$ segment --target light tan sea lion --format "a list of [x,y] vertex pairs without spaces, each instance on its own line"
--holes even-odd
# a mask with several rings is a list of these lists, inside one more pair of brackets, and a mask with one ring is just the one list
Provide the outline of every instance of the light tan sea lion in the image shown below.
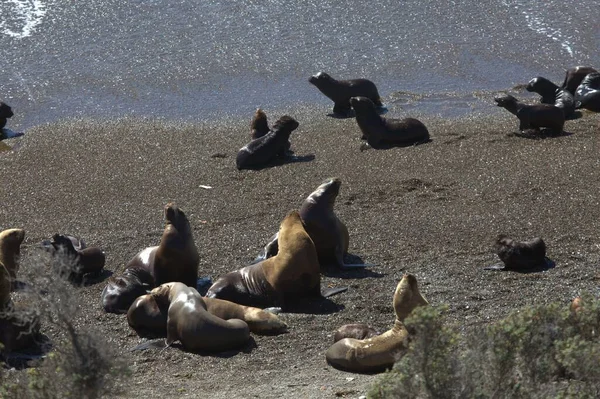
[[[167,283],[153,289],[150,293],[137,298],[131,306],[127,314],[128,324],[141,336],[166,336],[167,328],[167,315],[170,302],[168,302],[168,290],[172,289],[175,283]],[[206,305],[206,310],[211,314],[224,320],[239,319],[247,322],[250,332],[261,334],[278,334],[287,330],[287,325],[274,314],[258,308],[244,306],[223,300],[211,298],[203,298]]]
[[391,367],[406,352],[409,334],[403,323],[404,319],[417,307],[428,305],[428,301],[419,293],[416,277],[407,273],[398,284],[393,297],[393,307],[396,314],[396,319],[392,328],[386,332],[375,337],[363,340],[359,340],[351,338],[345,338],[333,344],[326,352],[326,359],[333,367],[345,370],[359,372],[369,372],[380,371]]
[[236,303],[256,307],[277,306],[284,307],[288,301],[292,301],[304,296],[320,296],[320,267],[314,243],[304,228],[298,211],[291,211],[280,224],[279,237],[279,250],[276,256],[227,274],[218,279],[207,292],[207,297],[227,300]]
[[170,345],[176,341],[180,341],[184,348],[189,351],[221,351],[233,349],[244,345],[249,339],[249,326],[242,320],[236,319],[224,320],[208,312],[206,304],[202,297],[194,288],[188,287],[181,283],[172,283],[162,285],[156,289],[156,298],[168,302],[167,333],[166,344]]
[[127,311],[135,299],[155,287],[168,282],[181,282],[187,286],[196,287],[199,257],[189,222],[183,211],[170,202],[164,209],[166,224],[159,246],[149,247],[138,253],[127,265],[123,275],[115,278],[111,278],[102,293],[102,300],[105,311],[115,313],[123,313]]

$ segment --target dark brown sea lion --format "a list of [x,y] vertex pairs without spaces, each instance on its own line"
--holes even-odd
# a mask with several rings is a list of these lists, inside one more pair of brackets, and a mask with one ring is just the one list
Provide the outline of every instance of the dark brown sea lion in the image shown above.
[[339,341],[345,338],[351,338],[361,340],[368,339],[380,335],[378,331],[371,327],[365,324],[355,323],[357,324],[348,324],[344,325],[337,330],[334,335],[334,343]]
[[517,99],[510,95],[505,95],[500,97],[495,98],[497,105],[506,109],[513,114],[517,116],[520,122],[519,130],[534,129],[538,132],[540,128],[549,128],[553,134],[562,134],[565,121],[565,116],[563,110],[552,105],[545,104],[527,105],[518,101]]
[[575,101],[573,95],[565,89],[562,89],[549,80],[543,77],[536,77],[530,81],[526,87],[526,90],[530,92],[535,92],[542,95],[541,102],[545,104],[550,104],[562,109],[567,119],[572,116],[575,110]]
[[11,107],[5,103],[4,102],[0,102],[0,129],[4,128],[7,122],[7,119],[11,118],[14,114]]
[[[315,245],[321,267],[331,264],[335,264],[340,268],[364,267],[369,265],[363,264],[345,264],[344,259],[349,247],[349,236],[347,228],[334,212],[334,205],[340,189],[341,183],[340,178],[329,178],[304,200],[299,213],[305,228]],[[266,259],[277,254],[278,250],[278,234],[275,234],[256,259],[255,262]]]
[[125,313],[137,297],[144,294],[150,289],[167,282],[181,282],[189,286],[195,287],[197,278],[199,258],[189,222],[183,211],[170,202],[164,209],[166,224],[159,246],[149,247],[138,253],[127,265],[124,274],[115,278],[111,278],[102,293],[102,300],[104,308],[107,312],[118,313]]
[[[259,108],[256,111],[251,122],[251,137],[253,140],[264,136],[270,132],[271,130],[269,126],[266,113]],[[286,154],[291,153],[290,149],[291,145],[290,141],[288,140],[285,148]]]
[[577,67],[569,68],[566,72],[565,79],[561,87],[569,92],[574,95],[577,88],[581,83],[586,76],[590,73],[599,72],[591,67],[579,66],[575,66]]
[[[180,283],[166,283],[152,290],[149,294],[143,295],[136,299],[129,309],[127,315],[129,325],[140,335],[161,336],[166,336],[167,327],[168,299],[168,291]],[[258,308],[244,306],[220,299],[210,298],[203,298],[206,305],[206,310],[211,314],[225,320],[238,319],[246,322],[251,332],[262,334],[274,334],[281,333],[287,330],[287,325],[274,314]]]
[[578,87],[575,94],[576,108],[583,108],[595,112],[600,112],[600,73],[595,72],[587,75]]
[[242,320],[236,319],[224,320],[208,312],[206,303],[196,290],[181,283],[164,284],[153,291],[158,301],[168,303],[166,344],[170,345],[176,341],[180,341],[184,348],[189,351],[221,351],[233,349],[244,345],[249,339],[249,326]]
[[369,145],[374,148],[386,148],[411,145],[429,141],[429,133],[425,125],[418,120],[413,118],[397,119],[386,118],[379,115],[376,111],[374,103],[369,99],[365,97],[352,97],[349,102],[354,109],[357,123],[363,135]]
[[240,149],[236,158],[236,165],[238,169],[255,169],[267,166],[273,161],[279,158],[285,157],[290,147],[289,140],[290,134],[300,125],[295,119],[287,115],[282,117],[273,125],[273,129],[265,135],[253,140],[245,146]]
[[55,255],[60,254],[72,259],[71,269],[68,278],[75,281],[80,281],[85,274],[98,274],[103,270],[105,263],[105,254],[99,247],[87,247],[83,240],[77,238],[72,236],[56,234],[46,247]]
[[393,306],[396,316],[394,326],[386,332],[372,338],[361,340],[350,338],[345,338],[335,343],[327,350],[326,355],[327,362],[336,368],[357,372],[370,372],[381,371],[387,368],[391,368],[396,361],[405,354],[408,345],[409,333],[403,323],[405,319],[416,307],[428,305],[427,301],[419,292],[416,278],[412,275],[406,274],[399,283],[396,288],[393,299]]
[[20,247],[24,239],[25,233],[23,229],[10,229],[0,232],[0,344],[4,347],[0,349],[0,353],[7,353],[31,347],[35,344],[35,338],[39,331],[39,322],[37,318],[24,318],[23,314],[15,310],[15,306],[12,302],[11,297],[11,283],[15,279],[19,266],[18,262],[20,254]]
[[219,298],[243,305],[261,307],[276,306],[285,307],[287,303],[295,300],[304,296],[320,296],[320,273],[317,253],[313,242],[304,228],[298,211],[291,211],[280,224],[279,237],[279,250],[277,255],[257,263],[227,274],[218,279],[208,291],[206,296],[210,298]]
[[320,72],[309,78],[309,82],[314,85],[326,96],[331,99],[334,103],[333,113],[337,115],[346,117],[351,115],[350,98],[360,96],[368,98],[378,107],[383,107],[376,85],[371,81],[366,79],[336,80],[324,72]]
[[509,238],[504,235],[499,235],[496,240],[495,245],[495,251],[503,263],[503,265],[496,265],[484,268],[490,270],[500,270],[525,272],[546,269],[552,264],[546,257],[546,246],[544,241],[540,238],[535,238],[529,241],[520,242]]

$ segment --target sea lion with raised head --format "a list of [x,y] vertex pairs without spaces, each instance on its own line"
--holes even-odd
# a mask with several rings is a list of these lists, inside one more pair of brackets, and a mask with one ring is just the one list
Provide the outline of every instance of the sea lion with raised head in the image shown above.
[[[256,111],[251,122],[251,138],[254,140],[262,137],[269,133],[271,129],[268,124],[267,116],[265,112],[259,108]],[[290,141],[288,139],[285,150],[286,154],[293,152],[290,151],[291,145]]]
[[305,296],[320,296],[320,276],[319,263],[315,245],[303,226],[300,216],[297,211],[292,211],[282,221],[279,229],[278,252],[275,256],[220,277],[207,292],[206,296],[210,298],[217,298],[248,306],[265,307],[274,306],[285,307],[288,303]]
[[[129,309],[127,315],[129,325],[141,336],[165,336],[167,329],[167,314],[170,303],[164,299],[168,297],[169,290],[174,288],[178,283],[166,283],[152,290],[149,294],[143,295],[136,299]],[[250,331],[259,334],[277,334],[287,331],[287,325],[276,315],[258,308],[244,306],[220,299],[210,298],[203,298],[206,305],[206,310],[211,314],[224,320],[239,319],[247,323]]]
[[595,72],[587,75],[578,87],[575,96],[576,108],[579,109],[583,108],[593,112],[600,112],[600,73]]
[[419,292],[416,278],[412,275],[406,273],[397,286],[393,298],[393,307],[396,317],[392,328],[380,335],[362,340],[351,338],[344,338],[336,342],[327,350],[326,355],[327,362],[336,368],[349,371],[360,372],[370,372],[381,371],[387,368],[391,368],[396,361],[403,356],[408,347],[409,333],[403,323],[405,319],[416,307],[428,305],[427,301]]
[[256,169],[267,166],[272,162],[278,158],[284,158],[287,154],[290,148],[289,139],[290,135],[300,124],[292,117],[285,115],[278,120],[273,126],[273,129],[264,135],[253,140],[245,146],[240,149],[236,158],[236,165],[239,170],[244,169]]
[[169,203],[164,208],[164,214],[166,225],[159,245],[142,250],[126,265],[125,272],[119,277],[111,278],[102,293],[102,301],[104,309],[108,312],[117,313],[123,313],[127,311],[135,299],[155,287],[168,282],[179,282],[192,287],[196,286],[199,258],[189,222],[184,212],[173,203]]
[[[346,226],[334,212],[334,205],[340,189],[341,183],[340,178],[329,178],[305,199],[299,211],[302,222],[305,228],[315,245],[321,267],[331,264],[335,264],[340,268],[364,267],[369,265],[363,264],[344,264],[344,257],[348,254],[349,242],[349,234]],[[278,250],[278,234],[275,234],[256,259],[255,262],[266,259],[277,254]]]
[[333,114],[345,117],[351,116],[350,98],[360,96],[368,98],[378,107],[383,107],[376,85],[371,81],[367,79],[336,80],[326,73],[320,72],[309,78],[309,82],[315,86],[326,96],[334,102]]
[[413,118],[395,119],[382,117],[376,111],[374,103],[368,98],[364,97],[351,97],[350,104],[355,111],[356,121],[361,131],[369,146],[377,149],[413,145],[429,141],[429,134],[428,130],[424,124],[418,120]]
[[510,95],[505,95],[494,99],[498,106],[505,108],[511,113],[517,116],[520,122],[519,129],[521,131],[529,129],[534,129],[538,132],[540,128],[548,128],[554,134],[562,134],[565,121],[565,116],[563,110],[553,105],[543,104],[527,105],[518,101],[517,99]]
[[567,69],[564,81],[561,87],[561,89],[567,90],[569,92],[573,95],[575,95],[576,90],[586,76],[591,73],[598,72],[597,70],[591,67],[581,66],[578,66]]
[[504,264],[502,265],[495,265],[484,268],[487,270],[500,270],[524,272],[544,269],[548,268],[550,263],[546,256],[546,247],[545,243],[541,238],[537,237],[531,240],[521,242],[511,239],[504,235],[499,235],[495,242],[495,252]]
[[549,80],[543,77],[537,77],[527,82],[526,91],[533,92],[540,94],[542,97],[540,101],[545,104],[550,104],[562,109],[566,118],[572,117],[575,110],[575,101],[573,95],[565,89],[562,89]]
[[68,278],[74,281],[81,281],[85,274],[98,274],[103,270],[105,263],[105,254],[99,247],[87,247],[84,241],[75,237],[66,235],[55,234],[50,241],[43,243],[44,247],[50,250],[54,256],[59,255],[66,256],[71,260]]

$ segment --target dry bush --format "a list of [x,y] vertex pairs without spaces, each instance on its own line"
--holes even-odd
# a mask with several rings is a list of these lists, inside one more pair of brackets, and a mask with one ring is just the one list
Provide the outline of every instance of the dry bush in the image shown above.
[[127,374],[127,369],[111,351],[110,346],[105,344],[103,340],[78,322],[79,304],[75,294],[78,288],[69,281],[69,276],[74,265],[74,260],[63,253],[55,256],[40,251],[31,261],[30,267],[22,267],[19,280],[24,282],[26,288],[17,296],[21,306],[16,306],[11,312],[17,312],[20,319],[30,323],[40,320],[42,332],[51,331],[51,349],[42,360],[34,361],[27,370],[4,372],[1,376],[7,380],[0,380],[0,397],[45,398],[95,398],[114,392],[116,383],[121,375]]
[[425,307],[416,309],[406,321],[407,327],[414,333],[406,355],[397,362],[392,370],[381,376],[370,388],[368,398],[404,397],[409,398],[566,398],[600,397],[600,340],[600,301],[584,295],[581,308],[576,313],[564,305],[554,304],[546,306],[526,307],[514,312],[504,319],[485,328],[479,328],[461,336],[458,327],[447,325],[441,308]]

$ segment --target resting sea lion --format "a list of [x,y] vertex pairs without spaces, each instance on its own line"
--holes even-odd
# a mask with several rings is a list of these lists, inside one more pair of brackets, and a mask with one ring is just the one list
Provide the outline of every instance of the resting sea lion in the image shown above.
[[497,265],[487,267],[484,269],[493,270],[522,271],[530,271],[543,268],[547,268],[548,264],[548,260],[546,257],[546,246],[544,241],[540,238],[535,238],[529,241],[519,242],[511,239],[503,235],[499,235],[495,243],[495,250],[498,256],[502,261],[505,266]]
[[428,305],[427,301],[419,292],[416,278],[412,275],[406,274],[399,283],[396,288],[393,299],[393,306],[396,316],[394,326],[387,332],[369,339],[361,340],[350,338],[345,338],[333,344],[326,352],[326,359],[333,367],[345,370],[359,372],[373,372],[391,368],[398,359],[403,356],[408,346],[409,333],[403,323],[405,319],[416,307]]
[[600,112],[600,73],[595,72],[587,75],[578,87],[575,94],[576,108],[583,108],[595,112]]
[[[140,335],[165,336],[167,329],[167,314],[170,303],[168,299],[170,291],[180,283],[166,283],[152,290],[149,294],[143,295],[136,299],[129,309],[127,316],[129,325]],[[251,332],[262,334],[274,334],[284,332],[288,326],[274,314],[258,308],[244,306],[220,299],[210,298],[203,298],[206,305],[206,310],[211,314],[225,320],[238,319],[245,321]]]
[[[329,178],[304,200],[299,212],[301,219],[306,230],[316,247],[320,265],[334,264],[341,268],[363,267],[367,264],[344,264],[344,256],[348,253],[349,241],[349,234],[346,226],[336,215],[333,208],[341,186],[341,180],[337,178]],[[278,234],[275,234],[256,259],[255,262],[266,259],[277,254],[278,250]]]
[[120,313],[126,312],[136,298],[144,294],[150,289],[167,282],[181,282],[189,286],[195,287],[197,278],[199,258],[198,252],[192,234],[192,230],[188,220],[183,211],[170,202],[164,209],[166,224],[159,246],[149,247],[141,251],[127,264],[126,269],[122,276],[111,278],[102,293],[102,300],[104,308],[107,312]]
[[309,78],[309,82],[314,85],[326,96],[331,99],[334,103],[333,113],[344,117],[351,116],[350,98],[360,96],[368,98],[378,107],[383,107],[376,85],[371,81],[366,79],[336,80],[324,72],[320,72]]
[[280,118],[273,126],[273,130],[262,136],[253,140],[239,150],[236,160],[236,165],[238,169],[252,169],[266,166],[277,158],[285,156],[290,147],[289,140],[290,135],[299,125],[298,121],[287,115]]
[[22,314],[16,311],[11,299],[11,283],[15,279],[19,267],[18,263],[20,252],[20,247],[24,239],[25,233],[23,229],[11,229],[0,232],[0,342],[3,346],[2,353],[7,353],[19,350],[33,346],[35,342],[35,338],[39,331],[39,320],[36,318],[28,318],[24,319]]
[[565,89],[562,89],[547,79],[542,77],[538,77],[531,80],[526,87],[526,90],[530,92],[535,92],[542,95],[541,102],[545,104],[550,104],[562,109],[567,119],[572,116],[575,110],[575,101],[573,95]]
[[365,324],[355,323],[357,324],[348,324],[344,325],[337,330],[334,335],[334,343],[339,341],[345,338],[351,338],[361,340],[368,339],[380,335],[378,331],[371,327]]
[[280,224],[279,237],[279,250],[277,255],[257,263],[227,274],[218,279],[208,291],[206,296],[210,298],[219,298],[243,305],[260,307],[275,306],[284,307],[288,302],[304,296],[320,296],[320,275],[318,258],[314,243],[304,228],[298,211],[291,211]]
[[590,73],[598,72],[594,68],[590,67],[580,66],[575,66],[577,67],[569,68],[566,72],[565,79],[561,87],[569,92],[574,95],[577,88],[581,83],[584,78]]
[[505,95],[500,97],[495,98],[497,105],[506,109],[513,114],[517,116],[520,122],[519,129],[521,131],[532,128],[538,131],[543,127],[550,129],[555,134],[562,134],[565,120],[565,116],[563,110],[552,105],[543,104],[529,105],[520,102],[511,95]]
[[86,247],[84,241],[72,236],[56,234],[48,244],[42,243],[55,255],[62,254],[72,259],[71,269],[68,277],[72,280],[78,281],[82,279],[84,275],[89,273],[98,274],[103,270],[105,263],[105,254],[99,247]]
[[352,97],[349,102],[355,111],[357,123],[369,145],[374,148],[387,148],[397,146],[405,146],[419,143],[429,141],[429,133],[425,125],[418,120],[413,118],[397,119],[385,118],[381,116],[376,112],[374,103],[369,99],[365,97]]

